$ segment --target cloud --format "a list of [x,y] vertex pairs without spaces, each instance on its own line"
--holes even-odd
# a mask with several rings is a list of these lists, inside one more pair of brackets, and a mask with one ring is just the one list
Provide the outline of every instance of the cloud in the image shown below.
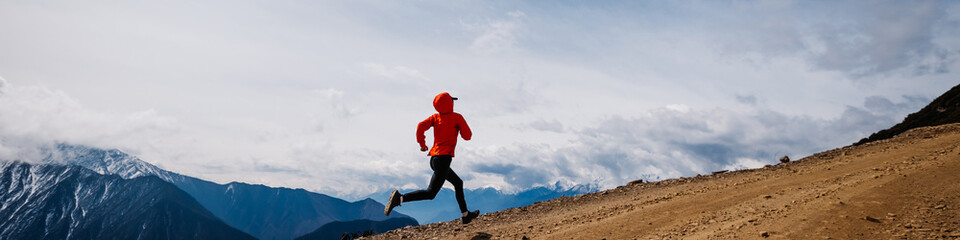
[[747,105],[757,105],[758,101],[756,96],[754,95],[742,95],[738,94],[734,96],[738,102]]
[[535,130],[552,132],[561,133],[565,130],[562,123],[555,119],[549,121],[541,119],[530,123],[528,126]]
[[362,69],[367,73],[376,76],[382,77],[393,80],[418,81],[425,81],[429,83],[430,79],[423,75],[419,70],[403,66],[388,67],[382,64],[376,63],[362,63]]
[[472,149],[462,158],[479,159],[470,164],[465,174],[477,174],[502,179],[503,189],[522,189],[537,186],[544,186],[557,181],[569,181],[581,183],[597,183],[606,188],[617,186],[636,179],[656,180],[707,173],[714,171],[753,168],[775,163],[784,155],[797,159],[814,153],[849,144],[873,132],[893,125],[904,112],[918,109],[927,102],[906,97],[905,101],[895,104],[883,97],[868,97],[860,107],[850,106],[836,119],[818,119],[802,116],[792,116],[762,108],[741,112],[718,108],[706,110],[668,106],[650,111],[645,115],[637,117],[609,116],[592,127],[580,129],[577,139],[567,146],[557,147],[524,144],[511,147]]
[[464,97],[456,105],[475,131],[475,139],[459,146],[454,168],[473,186],[493,186],[514,189],[556,182],[616,184],[624,179],[677,177],[708,171],[763,162],[846,144],[902,118],[918,104],[956,84],[958,28],[957,2],[787,2],[783,1],[566,3],[540,2],[418,2],[411,4],[351,2],[289,2],[267,6],[243,0],[227,4],[220,2],[142,4],[137,2],[44,4],[27,1],[0,1],[0,71],[17,85],[0,87],[1,155],[17,155],[15,139],[58,140],[124,150],[173,171],[221,182],[238,181],[309,189],[339,195],[426,184],[430,174],[428,160],[413,140],[413,125],[435,111],[429,104],[435,94],[446,91]]
[[922,96],[910,95],[903,95],[904,102],[896,103],[883,96],[870,96],[865,99],[864,105],[865,109],[874,112],[885,114],[894,114],[915,111],[916,106],[922,106],[925,104],[930,102],[931,100]]
[[352,108],[348,106],[344,99],[344,91],[333,88],[328,88],[326,89],[316,89],[312,91],[312,92],[318,101],[325,103],[329,105],[331,111],[323,112],[330,114],[339,118],[349,118],[357,114],[359,110]]
[[522,28],[522,19],[527,16],[521,11],[518,10],[507,13],[508,17],[500,19],[487,21],[486,23],[474,24],[461,23],[465,29],[478,34],[473,40],[469,48],[472,51],[479,54],[495,54],[517,50],[517,31]]
[[735,171],[745,169],[752,169],[761,167],[769,163],[769,161],[760,161],[756,159],[746,158],[737,158],[734,162],[728,165],[723,166],[723,170]]
[[0,78],[0,158],[9,160],[40,161],[35,154],[40,148],[48,147],[55,143],[62,142],[99,147],[124,149],[136,153],[155,144],[162,139],[180,131],[176,120],[162,115],[153,110],[146,110],[123,114],[99,112],[87,109],[74,99],[62,92],[39,86],[15,86]]
[[[886,1],[878,2],[842,1],[829,4],[801,4],[797,3],[773,4],[762,2],[736,4],[734,10],[741,11],[743,18],[721,18],[720,22],[739,26],[728,33],[718,32],[726,40],[727,50],[737,54],[748,52],[770,57],[802,56],[817,69],[842,72],[850,77],[858,79],[894,74],[912,76],[947,73],[949,64],[955,62],[960,51],[947,44],[941,43],[942,29],[957,24],[948,20],[950,7],[955,4],[948,1]],[[716,13],[727,14],[729,9],[722,8]]]

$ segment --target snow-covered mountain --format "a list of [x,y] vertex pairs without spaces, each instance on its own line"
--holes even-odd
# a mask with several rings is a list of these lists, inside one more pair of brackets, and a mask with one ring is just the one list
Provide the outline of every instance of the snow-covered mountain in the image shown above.
[[0,239],[255,239],[248,234],[229,226],[205,209],[189,195],[172,184],[153,176],[126,179],[113,175],[102,175],[83,167],[49,164],[31,164],[14,161],[0,162],[0,229]]
[[45,161],[76,165],[104,174],[116,174],[123,178],[128,179],[144,176],[155,176],[175,185],[195,198],[200,204],[229,225],[261,239],[291,239],[309,233],[330,222],[366,219],[377,221],[385,220],[389,218],[409,218],[401,214],[393,214],[389,217],[382,216],[383,205],[375,201],[368,199],[352,202],[322,194],[310,192],[302,189],[279,188],[235,182],[219,184],[167,171],[116,149],[109,150],[68,144],[58,144],[54,148],[46,150]]
[[58,144],[52,149],[44,149],[43,153],[44,157],[43,161],[49,163],[59,163],[80,166],[94,171],[103,175],[117,175],[125,179],[130,179],[143,176],[156,176],[168,182],[182,181],[184,176],[171,172],[167,171],[141,160],[136,157],[115,149],[111,150],[105,150],[76,145]]
[[[586,193],[596,192],[601,189],[596,185],[582,185],[564,186],[558,182],[552,186],[538,187],[529,189],[515,193],[508,193],[492,188],[466,189],[464,194],[469,210],[478,209],[483,213],[495,212],[505,209],[529,205],[539,201],[543,201],[565,196],[574,196]],[[452,189],[443,188],[433,200],[404,203],[394,211],[414,217],[422,224],[454,220],[461,217],[455,198],[455,193]],[[382,202],[386,202],[392,190],[369,195],[368,197]],[[414,189],[401,190],[402,193],[413,191]]]

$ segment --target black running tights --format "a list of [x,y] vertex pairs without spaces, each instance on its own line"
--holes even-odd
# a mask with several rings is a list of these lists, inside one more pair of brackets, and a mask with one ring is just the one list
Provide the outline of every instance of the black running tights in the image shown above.
[[440,155],[431,157],[430,161],[430,165],[433,171],[434,171],[427,189],[413,191],[403,195],[403,202],[408,202],[424,200],[432,200],[438,194],[442,187],[444,181],[448,181],[453,184],[457,202],[462,213],[468,211],[465,201],[463,191],[463,181],[459,177],[450,167],[452,160],[452,156],[448,155]]

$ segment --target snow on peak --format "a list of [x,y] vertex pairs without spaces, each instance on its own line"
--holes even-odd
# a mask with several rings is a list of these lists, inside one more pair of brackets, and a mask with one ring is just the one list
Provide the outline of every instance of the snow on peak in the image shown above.
[[74,165],[90,169],[100,174],[107,175],[117,175],[125,179],[130,179],[145,176],[157,176],[165,180],[169,181],[179,176],[177,174],[164,170],[133,156],[116,149],[107,150],[96,148],[77,145],[61,144],[57,144],[53,149],[49,149],[45,155],[44,162]]

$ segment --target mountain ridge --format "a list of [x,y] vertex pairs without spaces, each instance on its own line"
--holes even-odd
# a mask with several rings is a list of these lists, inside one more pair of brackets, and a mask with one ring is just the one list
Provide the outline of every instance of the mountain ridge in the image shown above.
[[49,149],[43,161],[75,165],[90,169],[103,174],[116,174],[123,178],[134,178],[142,176],[156,176],[175,185],[195,198],[200,204],[229,225],[262,239],[291,239],[313,231],[327,223],[338,221],[347,221],[361,219],[383,220],[393,217],[406,217],[402,214],[387,217],[382,214],[383,205],[370,199],[350,202],[334,197],[301,189],[270,187],[265,185],[236,182],[221,184],[179,174],[162,169],[116,149],[107,150],[77,145],[57,144],[53,149]]
[[[566,196],[574,196],[599,191],[599,185],[583,185],[563,186],[559,181],[552,186],[539,186],[514,193],[510,193],[489,187],[473,189],[466,189],[464,195],[469,209],[478,209],[482,212],[493,212],[515,207],[523,206],[538,202]],[[394,211],[413,217],[423,224],[448,221],[462,217],[454,197],[455,191],[444,187],[433,200],[405,203],[398,207]],[[392,190],[371,194],[366,197],[385,202]],[[403,193],[412,191],[417,189],[400,189]]]
[[143,176],[126,180],[116,175],[102,175],[88,169],[76,166],[48,164],[33,164],[17,161],[0,161],[0,202],[0,216],[11,216],[0,220],[0,238],[5,239],[210,239],[218,238],[241,239],[255,239],[248,234],[227,225],[204,208],[187,193],[155,176]]
[[918,111],[910,114],[901,122],[887,129],[881,130],[857,142],[853,145],[859,145],[870,142],[889,138],[914,128],[940,125],[960,122],[960,83],[939,96],[926,106]]

